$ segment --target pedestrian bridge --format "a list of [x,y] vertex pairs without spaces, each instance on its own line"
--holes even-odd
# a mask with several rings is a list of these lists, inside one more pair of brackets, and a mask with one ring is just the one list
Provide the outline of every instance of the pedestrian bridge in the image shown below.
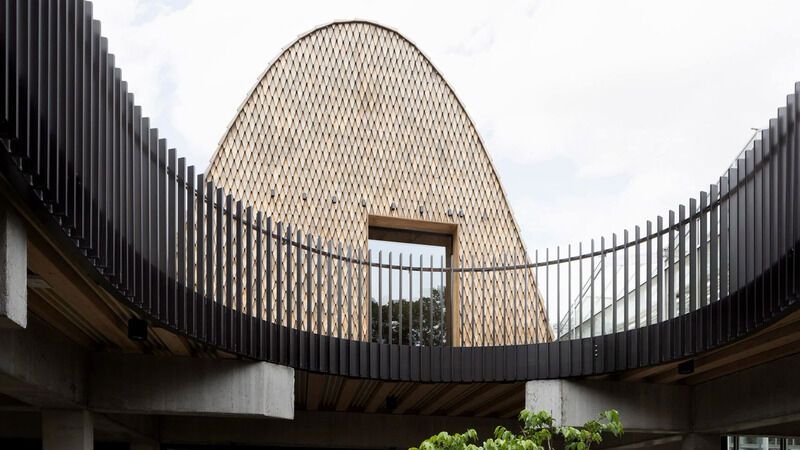
[[275,221],[209,182],[173,150],[142,114],[85,3],[77,2],[69,12],[51,11],[53,21],[36,21],[33,7],[6,8],[2,80],[2,168],[8,191],[34,213],[47,237],[77,259],[93,280],[129,311],[132,330],[146,322],[192,342],[192,346],[317,373],[386,381],[449,382],[519,381],[607,374],[684,361],[739,340],[773,324],[797,308],[799,270],[795,255],[800,241],[800,160],[798,152],[798,98],[800,87],[722,177],[684,204],[631,230],[579,244],[536,251],[527,255],[499,255],[480,260],[427,261],[413,255],[374,254]]
[[[800,84],[724,174],[682,205],[627,230],[583,242],[527,252],[484,252],[489,244],[510,242],[491,218],[476,217],[469,231],[487,233],[476,253],[437,258],[377,251],[275,220],[217,177],[197,172],[142,114],[93,17],[91,3],[81,0],[0,0],[0,333],[0,438],[41,437],[45,450],[62,441],[74,448],[88,448],[93,438],[183,446],[231,444],[283,447],[392,448],[414,445],[435,432],[476,427],[484,436],[500,423],[507,426],[522,407],[551,410],[561,424],[577,426],[609,406],[620,409],[627,431],[618,448],[719,448],[720,436],[735,434],[787,435],[796,433],[800,412],[800,391],[795,374],[800,366],[797,253],[800,242],[800,152],[798,141]],[[368,31],[400,41],[383,27],[358,21],[340,23],[337,32]],[[438,210],[437,215],[464,224],[463,210]],[[354,199],[325,197],[332,209]],[[363,200],[338,216],[367,210]],[[355,423],[372,432],[347,432]],[[235,133],[228,145],[243,145]]]

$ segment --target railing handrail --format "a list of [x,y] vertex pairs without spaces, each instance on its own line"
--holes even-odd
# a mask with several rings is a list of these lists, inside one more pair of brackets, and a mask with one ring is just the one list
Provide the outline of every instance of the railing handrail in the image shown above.
[[[661,236],[665,236],[671,231],[676,231],[694,221],[737,193],[741,187],[754,178],[757,172],[767,164],[770,157],[766,157],[758,164],[753,172],[748,174],[742,182],[737,181],[735,185],[724,194],[718,196],[704,208],[700,208],[694,213],[666,228],[616,246],[563,258],[520,264],[484,266],[465,266],[438,268],[425,268],[413,267],[412,270],[417,270],[438,272],[442,271],[475,272],[501,271],[527,269],[571,262],[594,257],[598,257],[606,255],[642,244]],[[387,264],[382,264],[356,257],[343,255],[335,252],[329,252],[311,245],[311,250],[314,254],[318,252],[323,256],[363,265],[369,265],[376,268],[380,267],[400,270],[402,268],[395,265],[391,267]],[[279,236],[274,231],[271,236],[302,250],[309,250],[308,245],[291,237]],[[240,218],[235,212],[231,212],[231,217],[235,220],[240,221],[255,230],[255,226],[247,222],[247,218]],[[331,243],[336,249],[340,245],[345,246],[343,242],[320,237],[324,243]],[[748,152],[753,152],[752,148],[746,148],[738,154],[736,161],[743,159]],[[204,200],[209,198],[200,190],[195,190],[195,198]],[[222,207],[223,213],[226,209],[224,205],[220,206],[211,198],[210,203],[215,209]],[[281,221],[273,221],[276,225],[280,224],[288,229],[292,225]],[[356,253],[365,251],[350,244],[346,245],[351,248],[357,248]],[[739,169],[732,166],[727,170],[728,174]],[[300,233],[305,237],[318,237],[310,233],[304,233]],[[761,143],[760,139],[751,140],[750,144]],[[224,188],[218,187],[215,190],[224,192]],[[292,227],[294,234],[301,230]],[[619,236],[621,233],[612,233],[611,236]],[[565,248],[565,245],[559,245],[555,248]],[[522,255],[523,259],[529,259],[528,255]],[[714,186],[719,186],[721,181],[717,181]],[[726,179],[730,177],[722,175],[721,179]],[[231,194],[224,194],[226,199]],[[656,219],[665,217],[658,215]],[[654,223],[649,220],[644,223]],[[511,255],[512,251],[504,254]],[[273,219],[267,216],[268,221]],[[674,209],[669,213],[675,213]],[[265,230],[261,232],[266,234]]]
[[[638,225],[632,240],[624,230],[621,244],[613,233],[608,249],[604,238],[573,256],[570,244],[565,258],[557,245],[554,258],[525,255],[450,255],[438,265],[373,261],[371,251],[305,234],[246,205],[178,158],[133,102],[91,15],[91,4],[82,0],[42,1],[39,10],[25,1],[0,1],[0,12],[11,25],[0,37],[0,60],[11,62],[0,74],[0,121],[4,124],[0,170],[62,230],[57,237],[80,253],[109,292],[152,321],[211,346],[246,357],[272,361],[303,369],[370,378],[435,381],[434,372],[467,381],[510,380],[602,373],[672,360],[722,345],[781,315],[796,301],[800,268],[794,257],[800,237],[799,83],[778,115],[723,176],[676,213],[647,222],[644,237]],[[575,307],[580,361],[562,365],[562,335],[561,266],[567,267],[568,334],[571,338]],[[611,327],[606,328],[606,260],[613,260]],[[617,256],[623,257],[622,310],[617,312]],[[578,302],[572,305],[572,266],[578,265]],[[659,338],[669,342],[669,349],[642,347]],[[373,301],[371,272],[377,270],[377,301]],[[583,283],[583,262],[591,261],[590,277]],[[388,271],[388,298],[385,304],[381,284]],[[30,20],[33,13],[50,15],[53,20]],[[596,329],[597,298],[600,302],[600,334]],[[625,343],[625,352],[618,352],[611,339]],[[600,280],[597,284],[595,260],[601,261]],[[446,302],[458,290],[458,301]]]

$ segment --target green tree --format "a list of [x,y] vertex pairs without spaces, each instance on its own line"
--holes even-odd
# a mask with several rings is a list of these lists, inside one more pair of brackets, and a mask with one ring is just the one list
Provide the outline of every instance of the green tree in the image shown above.
[[[379,331],[379,316],[381,324],[383,340],[388,344],[389,329],[390,325],[393,336],[393,343],[397,344],[402,329],[403,340],[401,344],[420,345],[446,345],[446,301],[441,288],[433,288],[430,296],[410,301],[405,299],[393,300],[390,305],[386,300],[380,306],[375,298],[371,299],[371,319],[372,337],[374,341],[378,341]],[[392,319],[390,324],[389,317],[389,310],[391,306]],[[400,311],[402,307],[402,324],[400,320]],[[420,307],[422,311],[422,322],[420,322]],[[409,327],[409,312],[411,316],[411,323]]]
[[493,438],[488,439],[478,446],[478,434],[473,428],[462,434],[457,433],[452,435],[446,432],[442,432],[429,438],[410,450],[554,450],[554,442],[562,442],[564,450],[589,450],[593,444],[602,443],[604,433],[619,436],[624,432],[617,410],[609,410],[601,413],[597,419],[588,421],[581,427],[555,426],[552,416],[546,411],[535,412],[524,410],[518,415],[522,425],[520,434],[515,434],[500,425],[495,429]]

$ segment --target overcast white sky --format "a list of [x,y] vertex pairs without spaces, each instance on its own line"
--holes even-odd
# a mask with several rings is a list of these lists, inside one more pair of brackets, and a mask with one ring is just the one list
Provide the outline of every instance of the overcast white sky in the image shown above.
[[717,178],[752,135],[751,127],[764,127],[800,79],[800,1],[482,1],[327,1],[95,0],[95,17],[101,20],[113,54],[138,102],[179,153],[202,170],[240,103],[268,63],[299,34],[333,20],[358,18],[373,20],[398,30],[422,49],[448,80],[471,114],[498,168],[529,249],[572,243],[631,227],[675,207]]

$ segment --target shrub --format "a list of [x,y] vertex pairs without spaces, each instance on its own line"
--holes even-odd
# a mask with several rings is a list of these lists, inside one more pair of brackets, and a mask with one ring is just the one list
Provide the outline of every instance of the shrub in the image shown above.
[[457,433],[452,435],[443,431],[423,441],[419,447],[414,447],[409,450],[554,450],[553,443],[554,437],[563,440],[564,450],[589,450],[593,444],[599,444],[603,439],[603,435],[609,433],[615,436],[619,436],[624,432],[617,410],[609,410],[601,413],[597,419],[588,421],[582,427],[555,426],[552,416],[546,411],[541,411],[537,413],[527,410],[522,410],[518,416],[522,426],[521,433],[515,434],[500,425],[494,431],[494,437],[486,440],[480,446],[476,445],[478,438],[477,432],[472,428],[461,434]]

